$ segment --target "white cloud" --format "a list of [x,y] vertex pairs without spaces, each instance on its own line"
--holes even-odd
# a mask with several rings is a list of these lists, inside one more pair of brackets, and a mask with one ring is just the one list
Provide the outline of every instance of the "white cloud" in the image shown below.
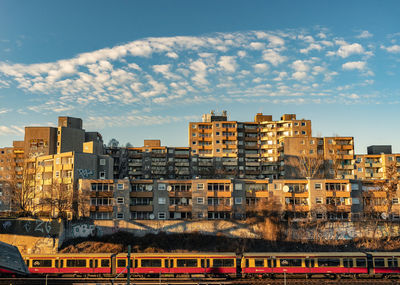
[[300,80],[299,81],[303,80],[307,78],[307,73],[303,71],[296,71],[298,72],[294,72],[292,75],[292,78],[296,80]]
[[166,55],[171,58],[176,59],[179,57],[177,53],[173,52],[168,52]]
[[309,66],[307,61],[299,60],[297,60],[292,63],[292,67],[295,71],[306,72],[308,71],[310,67]]
[[260,42],[253,42],[249,45],[252,49],[257,50],[261,50],[265,48],[265,44]]
[[370,31],[364,30],[366,31],[362,31],[357,37],[358,38],[370,38],[374,35],[369,32]]
[[237,55],[241,58],[243,58],[247,56],[247,53],[245,51],[241,50],[242,51],[238,51]]
[[267,71],[268,71],[269,68],[267,64],[263,63],[261,63],[253,65],[253,67],[255,71],[255,72],[259,73],[263,73]]
[[15,135],[23,135],[24,133],[24,128],[19,127],[14,125],[10,126],[0,126],[0,136]]
[[281,63],[285,62],[287,59],[287,57],[281,55],[274,50],[268,49],[270,50],[265,50],[263,53],[263,59],[269,62],[273,65],[276,66]]
[[299,51],[302,53],[308,53],[310,51],[315,50],[319,51],[322,50],[322,46],[318,44],[312,43],[307,47],[308,48],[302,49]]
[[356,43],[352,44],[345,44],[340,47],[337,51],[336,54],[341,57],[344,58],[346,58],[354,54],[360,54],[364,53],[364,49],[363,48],[360,44]]
[[237,67],[237,64],[235,58],[231,56],[221,56],[219,62],[218,60],[218,64],[224,71],[229,72],[235,72]]
[[364,70],[366,66],[366,62],[360,61],[356,61],[352,62],[347,62],[342,65],[342,68],[345,70],[353,70],[355,69],[360,70]]
[[387,52],[394,53],[400,53],[400,45],[394,45],[386,47],[382,45],[381,44],[381,48],[387,51]]

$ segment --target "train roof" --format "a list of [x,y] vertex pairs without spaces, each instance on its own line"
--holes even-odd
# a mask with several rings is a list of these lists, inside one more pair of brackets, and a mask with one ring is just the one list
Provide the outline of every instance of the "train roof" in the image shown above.
[[[131,253],[131,257],[171,257],[175,256],[192,257],[236,257],[236,254],[233,252],[230,253],[226,252],[222,253],[208,252],[199,252],[201,253],[196,252],[192,253],[186,252],[183,253],[179,252],[173,253]],[[93,258],[104,258],[111,257],[112,253],[58,253],[54,254],[26,254],[22,257],[27,258],[65,258],[69,257],[86,258],[84,257]],[[117,257],[126,257],[128,253],[124,252],[122,253],[116,253]]]
[[381,256],[384,257],[400,256],[400,252],[368,252],[368,254],[370,254],[375,257]]
[[253,253],[243,253],[243,257],[337,257],[348,256],[353,257],[366,256],[366,254],[362,252],[255,252]]
[[17,247],[0,241],[0,270],[2,270],[20,274],[23,275],[28,275],[29,271]]

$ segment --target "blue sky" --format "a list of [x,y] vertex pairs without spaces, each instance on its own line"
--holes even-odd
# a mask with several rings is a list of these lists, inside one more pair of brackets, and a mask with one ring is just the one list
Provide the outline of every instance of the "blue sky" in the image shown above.
[[203,112],[227,110],[231,120],[251,121],[256,113],[272,114],[276,120],[284,113],[296,113],[299,118],[312,119],[313,135],[329,136],[334,135],[355,136],[356,153],[365,153],[369,144],[392,144],[394,152],[400,152],[399,112],[400,102],[399,70],[400,62],[400,1],[394,1],[213,1],[30,1],[0,0],[0,146],[10,146],[13,140],[23,139],[23,127],[30,125],[55,125],[58,116],[82,117],[86,130],[100,130],[106,143],[114,137],[124,144],[128,142],[140,146],[144,139],[161,139],[164,145],[187,146],[188,121],[199,121]]

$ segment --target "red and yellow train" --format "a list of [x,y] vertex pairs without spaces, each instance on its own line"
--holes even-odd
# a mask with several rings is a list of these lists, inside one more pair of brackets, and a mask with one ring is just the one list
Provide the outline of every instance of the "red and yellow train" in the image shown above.
[[[273,277],[284,274],[295,274],[311,276],[321,275],[332,277],[358,277],[363,276],[372,277],[400,277],[400,253],[388,252],[363,253],[359,252],[279,253],[244,253],[240,255],[232,253],[135,253],[130,255],[130,273],[134,276],[177,276],[181,275],[190,276],[196,275],[211,276],[223,276],[252,278],[257,277]],[[34,275],[39,274],[62,275],[70,274],[84,276],[114,276],[127,273],[128,257],[126,253],[114,254],[66,254],[44,255],[36,254],[23,256],[30,272]]]

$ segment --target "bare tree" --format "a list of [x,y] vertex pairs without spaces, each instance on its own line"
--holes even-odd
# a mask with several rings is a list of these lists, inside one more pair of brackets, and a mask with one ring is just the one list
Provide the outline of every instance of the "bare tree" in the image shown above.
[[18,165],[16,165],[10,162],[10,172],[9,176],[8,183],[10,187],[10,192],[12,204],[12,209],[17,215],[22,216],[29,216],[32,214],[34,205],[33,206],[33,201],[35,197],[35,161],[24,159],[24,162]]

